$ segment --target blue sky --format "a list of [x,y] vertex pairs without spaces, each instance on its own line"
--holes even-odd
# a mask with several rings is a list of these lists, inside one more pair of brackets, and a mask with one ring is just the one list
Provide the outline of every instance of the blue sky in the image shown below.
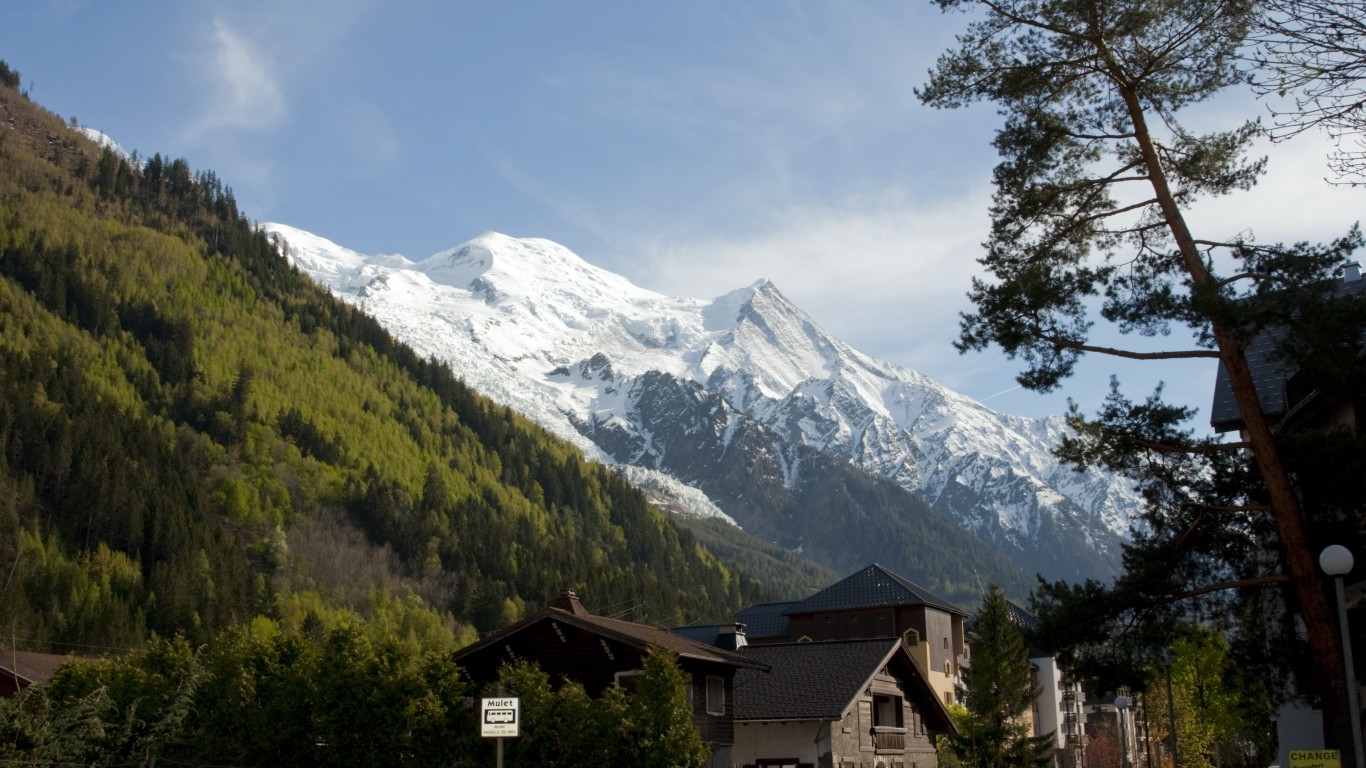
[[[1061,412],[1069,394],[1089,409],[1102,397],[1110,371],[1142,391],[1162,377],[1175,398],[1205,408],[1214,376],[1211,365],[1123,366],[1096,360],[1060,395],[1047,397],[1014,389],[1015,365],[996,352],[960,356],[950,346],[986,231],[996,114],[990,105],[945,113],[921,107],[912,92],[966,19],[923,2],[570,2],[172,1],[21,0],[0,5],[0,56],[21,72],[35,99],[59,114],[105,132],[130,150],[183,158],[222,177],[250,217],[300,227],[365,253],[396,252],[417,260],[487,231],[556,240],[589,261],[664,294],[710,298],[766,277],[824,326],[867,353],[912,367],[1001,411],[1037,416]],[[1193,210],[1192,223],[1212,240],[1252,228],[1261,241],[1319,239],[1338,235],[1366,212],[1366,192],[1324,185],[1323,140],[1313,135],[1273,149],[1270,175],[1254,191]],[[1199,119],[1216,128],[1261,112],[1252,100],[1237,93],[1202,111]]]

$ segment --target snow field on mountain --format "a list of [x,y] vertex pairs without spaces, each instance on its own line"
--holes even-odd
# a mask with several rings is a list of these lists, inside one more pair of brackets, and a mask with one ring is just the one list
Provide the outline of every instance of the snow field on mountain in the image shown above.
[[[652,370],[690,381],[726,398],[731,407],[793,441],[843,457],[868,472],[886,477],[934,503],[942,499],[968,527],[990,527],[1027,539],[1042,530],[1044,520],[1114,542],[1124,538],[1139,498],[1127,483],[1095,471],[1077,473],[1050,454],[1066,429],[1060,417],[1038,420],[1000,414],[909,369],[869,357],[829,334],[764,279],[711,301],[664,296],[591,265],[557,243],[488,233],[417,263],[396,255],[368,257],[287,225],[267,224],[263,228],[287,243],[291,261],[343,299],[361,307],[422,354],[447,360],[470,386],[532,418],[597,459],[615,460],[579,429],[590,422],[636,436],[636,445],[653,445],[637,408],[635,382]],[[783,461],[783,471],[793,483],[800,468]],[[725,446],[737,425],[738,413],[726,424]]]

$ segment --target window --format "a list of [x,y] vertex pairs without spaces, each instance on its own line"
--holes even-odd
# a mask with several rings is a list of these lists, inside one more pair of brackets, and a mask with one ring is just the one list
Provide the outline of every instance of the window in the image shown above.
[[724,679],[719,676],[707,676],[706,681],[706,713],[713,715],[725,715],[725,686]]
[[873,705],[873,727],[903,727],[903,714],[902,699],[896,696],[884,695],[875,695]]
[[635,692],[640,679],[644,674],[644,670],[636,670],[631,670],[616,672],[614,676],[614,681],[617,686],[622,688],[628,692]]

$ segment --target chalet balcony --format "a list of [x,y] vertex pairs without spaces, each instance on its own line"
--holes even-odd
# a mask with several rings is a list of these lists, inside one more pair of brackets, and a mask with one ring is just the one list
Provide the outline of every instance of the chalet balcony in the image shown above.
[[906,748],[906,729],[901,727],[874,726],[873,731],[874,747],[877,752],[904,752]]

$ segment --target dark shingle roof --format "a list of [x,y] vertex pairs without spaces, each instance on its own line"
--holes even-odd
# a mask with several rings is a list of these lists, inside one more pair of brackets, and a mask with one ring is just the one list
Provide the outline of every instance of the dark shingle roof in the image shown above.
[[[1288,406],[1286,384],[1299,371],[1293,364],[1277,354],[1277,347],[1284,341],[1285,331],[1281,328],[1272,328],[1263,331],[1253,338],[1244,349],[1244,354],[1258,394],[1258,398],[1265,414],[1274,421],[1286,415]],[[1221,362],[1217,370],[1214,395],[1210,411],[1210,423],[1218,433],[1243,428],[1242,415],[1234,396],[1226,367]],[[1358,297],[1366,293],[1366,279],[1358,277],[1353,280],[1342,280],[1335,291],[1338,298]]]
[[938,596],[877,564],[873,564],[825,589],[803,600],[795,603],[782,612],[787,616],[824,611],[915,605],[925,605],[966,617],[965,612]]
[[754,605],[736,614],[736,621],[745,625],[746,637],[753,639],[787,637],[789,623],[784,611],[795,604],[794,602],[777,602]]
[[[1247,345],[1244,352],[1258,395],[1263,412],[1270,418],[1279,418],[1286,413],[1286,397],[1285,384],[1294,372],[1291,365],[1277,356],[1276,347],[1285,333],[1272,329],[1259,334]],[[1217,370],[1214,396],[1210,414],[1210,423],[1219,433],[1242,428],[1242,415],[1233,392],[1227,369],[1221,361]]]
[[1026,632],[1036,631],[1039,627],[1039,619],[1020,606],[1008,600],[1006,602],[1009,613],[1009,618],[1011,622]]
[[682,657],[738,666],[751,666],[752,662],[735,652],[727,651],[706,643],[699,642],[663,629],[621,620],[602,617],[590,614],[572,614],[557,608],[548,608],[548,612],[555,614],[565,623],[594,631],[600,634],[610,636],[643,650],[651,646],[667,649]]
[[455,652],[454,657],[457,662],[532,626],[541,621],[554,620],[612,639],[643,651],[651,647],[666,649],[683,658],[741,667],[751,667],[755,663],[735,652],[718,648],[710,644],[696,641],[665,629],[595,615],[586,611],[574,596],[568,604],[557,600],[557,605],[549,607],[528,618],[507,627],[473,644]]
[[899,647],[899,640],[892,638],[877,639],[750,645],[740,651],[750,660],[768,666],[769,672],[746,669],[737,671],[734,683],[735,721],[837,720]]
[[709,625],[697,625],[671,628],[671,632],[686,638],[695,642],[715,645],[715,641],[719,632],[720,625],[714,624]]

